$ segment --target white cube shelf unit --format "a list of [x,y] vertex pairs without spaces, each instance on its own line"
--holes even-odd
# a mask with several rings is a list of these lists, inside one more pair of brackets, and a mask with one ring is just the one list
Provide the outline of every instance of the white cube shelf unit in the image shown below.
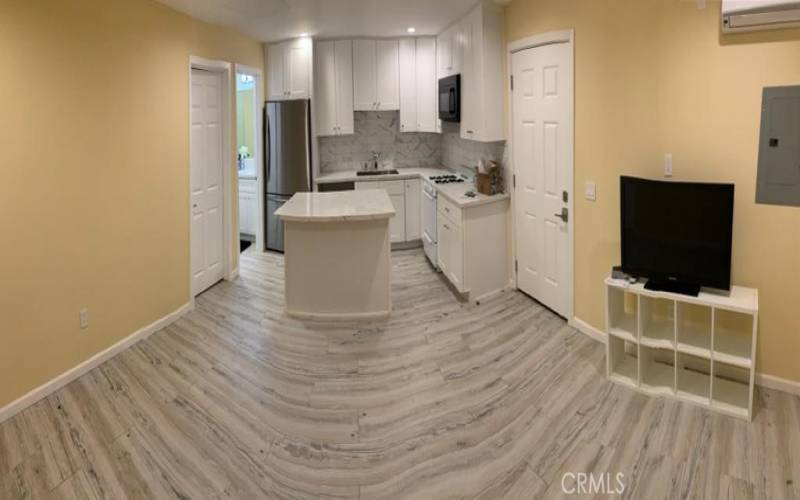
[[743,419],[752,420],[758,316],[758,289],[733,286],[727,295],[702,291],[697,297],[647,290],[643,284],[606,278],[607,375],[610,380],[648,394],[672,397]]

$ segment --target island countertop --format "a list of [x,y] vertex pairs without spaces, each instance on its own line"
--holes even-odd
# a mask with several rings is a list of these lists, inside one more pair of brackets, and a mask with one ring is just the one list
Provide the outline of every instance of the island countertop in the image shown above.
[[305,192],[297,193],[274,213],[284,221],[304,221],[313,222],[336,221],[356,221],[386,219],[395,216],[395,211],[391,201],[385,190],[379,189],[369,190],[328,192]]

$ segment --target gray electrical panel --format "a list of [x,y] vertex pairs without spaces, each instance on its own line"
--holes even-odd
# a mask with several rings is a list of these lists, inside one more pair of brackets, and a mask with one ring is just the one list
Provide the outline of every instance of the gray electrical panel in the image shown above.
[[757,203],[800,206],[800,86],[786,86],[763,88],[756,198]]

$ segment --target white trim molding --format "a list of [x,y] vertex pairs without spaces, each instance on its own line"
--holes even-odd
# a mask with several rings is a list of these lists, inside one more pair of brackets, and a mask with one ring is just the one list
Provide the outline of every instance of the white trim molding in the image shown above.
[[[265,245],[264,222],[265,205],[264,164],[263,152],[264,150],[263,139],[264,135],[263,128],[263,119],[264,91],[266,84],[264,80],[262,70],[250,66],[239,64],[235,64],[235,68],[234,77],[239,74],[243,74],[251,76],[256,79],[255,91],[255,105],[256,107],[254,115],[256,121],[255,134],[255,157],[257,172],[257,189],[258,207],[255,245],[258,251],[262,252],[266,250]],[[239,228],[239,221],[237,217],[234,227]],[[232,280],[238,275],[238,269],[237,272],[232,274]]]
[[531,48],[558,43],[572,43],[574,39],[574,29],[567,29],[569,30],[553,31],[535,35],[508,43],[508,52],[512,53]]
[[[800,396],[800,381],[795,381],[759,372],[755,373],[755,384],[762,387],[783,392],[794,395]],[[592,339],[605,345],[607,341],[607,334],[601,330],[578,318],[574,317],[570,323],[574,328]]]
[[111,346],[31,391],[0,409],[0,424],[28,407],[47,397],[88,372],[114,357],[121,352],[158,331],[168,326],[193,309],[193,302],[188,302],[176,310],[148,325],[134,332]]
[[756,385],[770,389],[776,390],[795,395],[800,396],[800,381],[794,381],[775,376],[757,372],[755,375],[755,381]]

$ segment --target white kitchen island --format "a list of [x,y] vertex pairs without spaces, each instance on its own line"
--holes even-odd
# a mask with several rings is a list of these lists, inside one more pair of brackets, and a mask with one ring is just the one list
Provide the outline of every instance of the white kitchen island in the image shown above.
[[274,213],[284,221],[285,283],[286,311],[292,316],[313,319],[348,319],[386,317],[391,313],[391,271],[389,221],[396,213],[386,190],[372,190],[329,192],[305,192],[296,194]]

